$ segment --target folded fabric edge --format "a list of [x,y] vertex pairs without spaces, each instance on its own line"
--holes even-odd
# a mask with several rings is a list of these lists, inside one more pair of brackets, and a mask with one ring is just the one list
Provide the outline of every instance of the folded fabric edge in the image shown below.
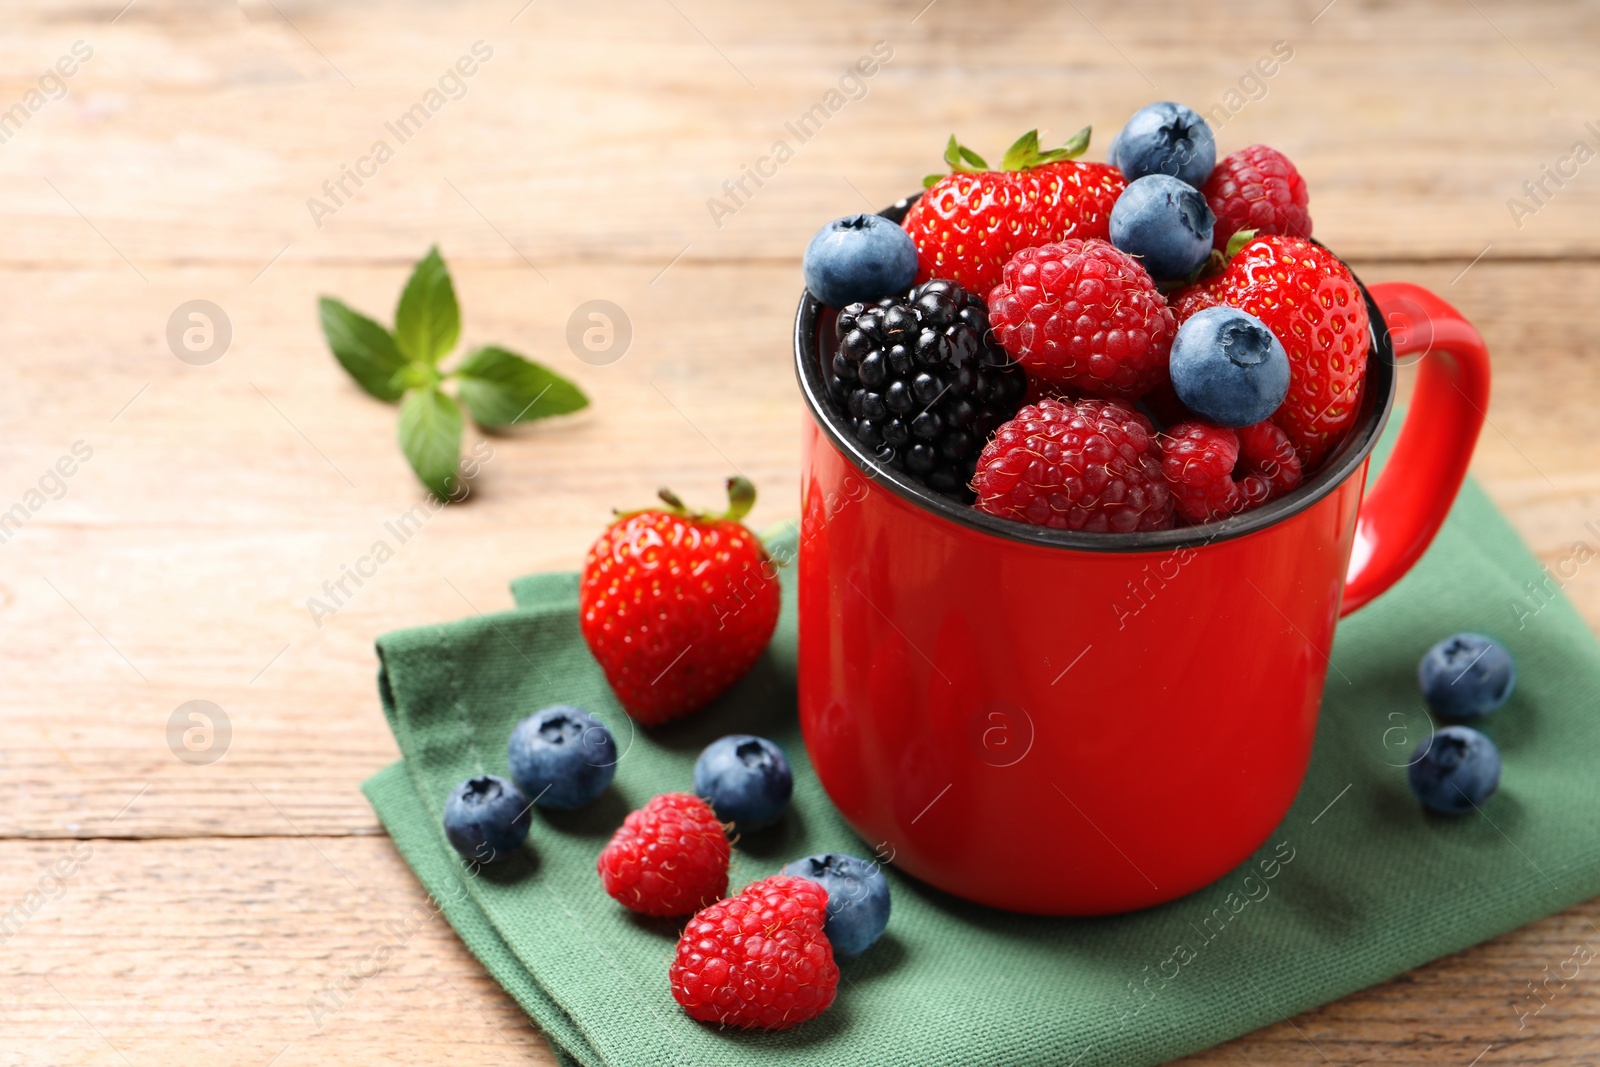
[[432,822],[417,793],[402,759],[377,772],[361,785],[364,793],[399,852],[428,893],[432,903],[488,972],[518,1003],[546,1037],[562,1067],[597,1065],[603,1061],[571,1018],[524,967],[470,895],[455,864],[427,831]]

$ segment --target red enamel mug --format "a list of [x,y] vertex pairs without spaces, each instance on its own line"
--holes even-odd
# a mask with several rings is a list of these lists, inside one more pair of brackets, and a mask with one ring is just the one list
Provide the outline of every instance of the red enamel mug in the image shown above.
[[[795,326],[798,380],[811,417],[804,426],[799,586],[798,673],[800,723],[811,762],[837,809],[880,857],[933,886],[982,905],[1044,915],[1094,915],[1129,911],[1169,901],[1210,883],[1245,860],[1286,816],[1307,770],[1337,620],[1381,594],[1419,558],[1442,523],[1465,474],[1489,398],[1489,356],[1476,330],[1444,301],[1414,284],[1390,283],[1364,288],[1374,335],[1358,423],[1316,474],[1294,492],[1255,510],[1206,526],[1147,533],[1093,534],[1047,529],[984,514],[928,490],[858,447],[825,387],[820,360],[831,357],[835,312],[804,295]],[[1408,416],[1383,475],[1364,497],[1368,459],[1394,404],[1397,357],[1421,360]]]

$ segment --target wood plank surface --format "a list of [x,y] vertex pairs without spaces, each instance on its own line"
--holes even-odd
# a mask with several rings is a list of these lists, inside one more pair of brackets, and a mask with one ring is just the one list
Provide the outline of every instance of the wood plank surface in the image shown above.
[[[1099,145],[1131,110],[1154,97],[1227,108],[1223,148],[1267,140],[1291,153],[1310,181],[1317,232],[1369,281],[1404,278],[1432,286],[1478,323],[1495,357],[1495,393],[1473,470],[1543,560],[1555,565],[1600,522],[1600,451],[1591,426],[1600,377],[1587,310],[1600,302],[1600,170],[1572,163],[1560,185],[1543,175],[1583,142],[1600,151],[1600,9],[1580,4],[1311,2],[1190,5],[951,0],[790,5],[685,0],[341,3],[21,0],[7,6],[0,50],[1,365],[0,514],[22,503],[27,519],[0,531],[0,912],[29,893],[48,866],[75,848],[93,849],[80,874],[0,951],[0,1064],[266,1062],[550,1062],[539,1037],[438,920],[318,1031],[305,1000],[382,941],[381,922],[421,897],[357,788],[397,754],[374,698],[372,638],[391,629],[507,607],[512,575],[575,565],[612,506],[646,501],[660,483],[711,500],[734,469],[762,486],[755,526],[795,514],[800,420],[787,343],[804,240],[826,217],[884,204],[916,187],[951,130],[992,156],[1030,125],[1057,139],[1092,121]],[[330,617],[314,619],[305,604],[424,498],[394,446],[394,411],[359,392],[326,354],[313,309],[320,292],[387,319],[410,262],[436,242],[453,265],[469,343],[501,342],[570,374],[596,401],[582,416],[493,438],[471,502],[439,512]],[[1469,1063],[1595,1062],[1600,997],[1580,978],[1520,1031],[1512,1006],[1600,920],[1595,902],[1187,1061],[1197,1063]],[[623,307],[634,333],[627,355],[605,366],[582,362],[565,341],[572,310],[596,297]],[[168,317],[194,298],[223,307],[233,341],[216,363],[190,366],[168,348]],[[169,744],[169,717],[191,699],[222,706],[233,733],[216,763],[184,763]],[[893,53],[803,145],[786,129],[879,42]],[[405,142],[388,130],[479,40],[492,51]],[[736,200],[724,191],[784,138],[795,157]],[[335,197],[323,190],[382,138],[394,156]],[[1600,629],[1600,571],[1581,567],[1565,591]],[[1294,52],[1268,79],[1245,74],[1281,40]],[[87,50],[69,78],[39,79]]]

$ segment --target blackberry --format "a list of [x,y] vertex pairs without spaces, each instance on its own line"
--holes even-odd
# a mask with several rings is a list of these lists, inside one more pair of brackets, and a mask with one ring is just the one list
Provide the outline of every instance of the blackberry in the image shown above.
[[842,309],[837,320],[838,347],[825,371],[831,396],[845,409],[850,433],[882,463],[909,474],[936,491],[971,502],[970,484],[978,455],[994,429],[1017,413],[1027,388],[1023,370],[993,338],[984,301],[952,280],[935,279],[911,289],[905,296],[886,297],[874,304],[854,303]]

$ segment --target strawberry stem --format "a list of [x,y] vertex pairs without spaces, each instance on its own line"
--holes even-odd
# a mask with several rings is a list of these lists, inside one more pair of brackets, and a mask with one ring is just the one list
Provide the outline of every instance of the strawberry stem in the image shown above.
[[[753,482],[741,475],[727,479],[726,483],[729,505],[722,513],[699,511],[688,508],[677,494],[669,488],[660,488],[657,495],[671,513],[693,520],[728,521],[739,522],[749,513],[755,503],[757,492]],[[614,514],[621,519],[657,509],[645,508],[625,512],[614,509]]]

